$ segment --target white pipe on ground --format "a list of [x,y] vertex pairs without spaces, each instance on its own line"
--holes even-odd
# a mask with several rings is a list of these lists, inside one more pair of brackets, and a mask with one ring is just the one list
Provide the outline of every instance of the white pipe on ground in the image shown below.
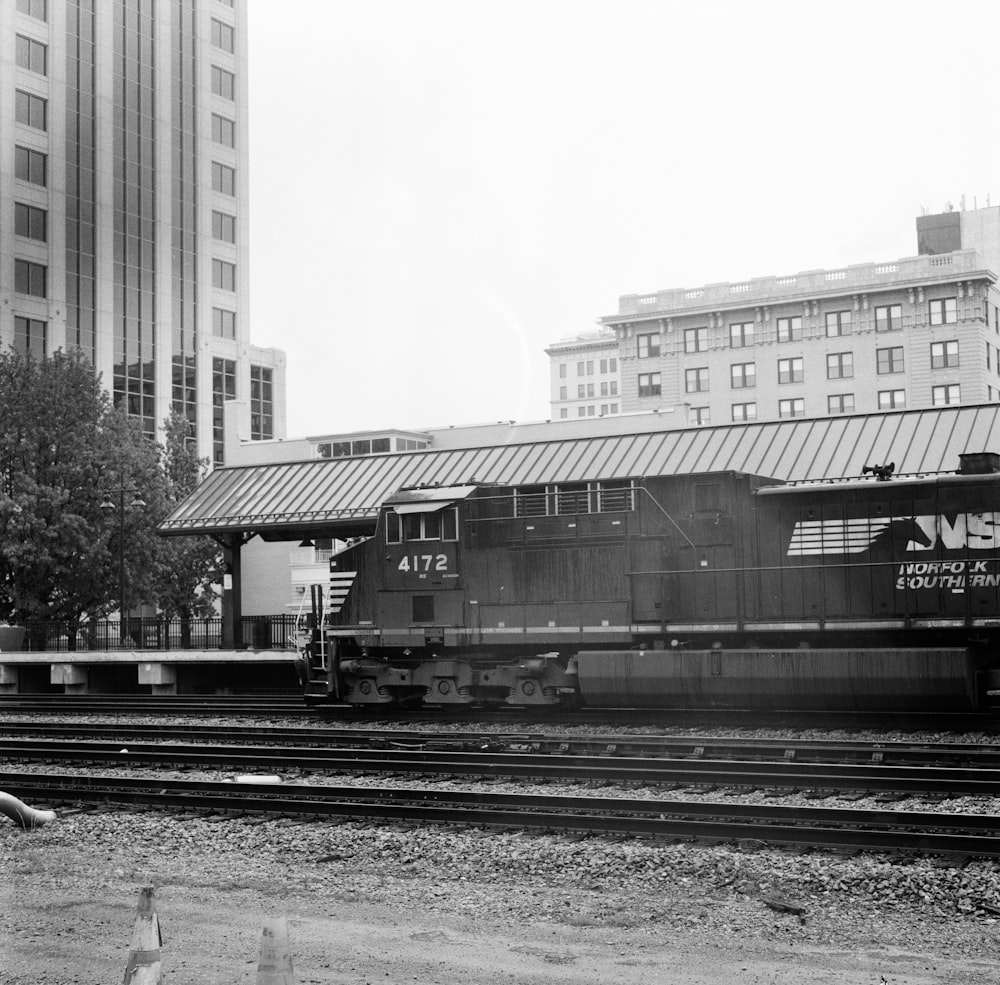
[[12,795],[0,791],[0,812],[6,815],[25,830],[39,827],[56,818],[56,812],[49,810],[40,810],[30,807]]

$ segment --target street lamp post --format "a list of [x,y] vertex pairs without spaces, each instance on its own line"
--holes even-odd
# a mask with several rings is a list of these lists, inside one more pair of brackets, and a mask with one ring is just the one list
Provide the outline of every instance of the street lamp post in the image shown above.
[[127,613],[125,591],[125,493],[133,493],[133,498],[128,509],[144,508],[147,504],[142,499],[138,490],[135,486],[126,487],[124,473],[120,476],[119,489],[115,491],[118,501],[116,506],[111,493],[106,493],[99,506],[107,515],[117,509],[119,520],[118,558],[119,562],[119,591],[118,595],[120,606],[119,620],[120,626],[120,642],[124,643],[127,638]]

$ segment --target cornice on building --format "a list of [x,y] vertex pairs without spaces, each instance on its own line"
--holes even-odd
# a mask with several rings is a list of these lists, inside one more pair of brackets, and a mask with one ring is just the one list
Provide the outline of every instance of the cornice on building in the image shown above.
[[633,321],[666,316],[707,314],[727,310],[739,310],[758,305],[817,300],[824,298],[953,282],[986,280],[996,284],[997,274],[987,268],[981,255],[972,249],[943,254],[917,256],[884,263],[857,264],[838,269],[806,271],[791,275],[756,278],[740,282],[724,282],[693,289],[672,289],[649,294],[632,294],[619,297],[619,314],[602,317],[600,322],[610,329]]

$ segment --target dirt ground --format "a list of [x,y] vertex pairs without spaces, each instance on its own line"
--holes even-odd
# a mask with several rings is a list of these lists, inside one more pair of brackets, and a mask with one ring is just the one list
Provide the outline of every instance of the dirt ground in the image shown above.
[[809,921],[762,907],[757,899],[713,896],[695,883],[681,897],[619,884],[599,890],[548,885],[527,872],[501,885],[464,876],[458,881],[433,865],[393,875],[366,866],[362,858],[326,859],[294,853],[274,834],[274,859],[257,849],[231,854],[211,841],[234,840],[235,827],[143,819],[144,830],[160,826],[166,834],[159,843],[125,825],[83,821],[26,833],[0,823],[0,985],[97,985],[122,981],[141,886],[155,885],[154,903],[162,934],[163,982],[173,985],[229,985],[256,982],[263,922],[286,915],[297,985],[403,985],[616,985],[620,983],[683,983],[687,985],[815,985],[989,985],[1000,982],[1000,923],[962,924],[962,937],[953,945],[939,935],[923,947],[919,924],[907,924],[905,914],[888,914],[883,927],[873,919],[855,926],[856,946],[845,942],[843,915],[810,914]]

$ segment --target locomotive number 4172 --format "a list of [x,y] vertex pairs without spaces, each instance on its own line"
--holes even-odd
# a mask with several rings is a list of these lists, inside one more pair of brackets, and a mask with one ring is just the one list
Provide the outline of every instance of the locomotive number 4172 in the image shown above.
[[442,553],[435,555],[413,555],[403,556],[398,565],[398,571],[408,572],[448,571],[448,556]]

